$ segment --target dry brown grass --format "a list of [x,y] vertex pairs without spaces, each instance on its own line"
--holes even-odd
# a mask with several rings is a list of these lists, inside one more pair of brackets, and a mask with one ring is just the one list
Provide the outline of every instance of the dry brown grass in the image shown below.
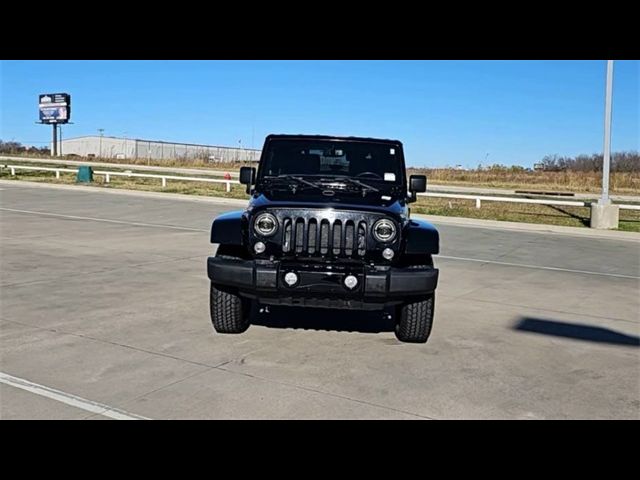
[[100,162],[133,165],[168,167],[187,168],[200,168],[216,170],[237,171],[243,166],[252,166],[257,167],[257,163],[245,162],[214,162],[206,160],[197,159],[177,160],[156,160],[148,161],[145,159],[100,159],[92,158],[91,162]]
[[[430,183],[441,184],[518,189],[525,189],[529,188],[576,192],[599,193],[601,189],[602,179],[602,172],[588,172],[566,171],[557,172],[543,171],[519,171],[496,169],[477,171],[462,171],[450,169],[425,169],[409,168],[409,173],[426,173]],[[174,167],[189,167],[236,172],[243,166],[257,166],[257,163],[241,162],[213,162],[201,159],[159,160],[133,159],[100,159],[92,158],[91,161],[137,165],[144,165]],[[610,177],[610,189],[611,193],[630,194],[640,194],[640,174],[628,172],[613,172]]]
[[[230,192],[226,192],[226,185],[218,183],[205,183],[175,180],[167,180],[167,187],[162,187],[160,179],[151,178],[121,177],[111,177],[110,182],[106,184],[104,175],[95,175],[93,182],[89,185],[97,188],[142,190],[159,192],[224,197],[229,198],[248,199],[244,185],[232,184]],[[0,169],[0,178],[4,179],[72,185],[76,184],[76,174],[63,172],[58,180],[53,173],[33,171],[18,171],[16,176],[11,176],[7,169]]]
[[[82,158],[75,156],[65,156],[54,158],[42,155],[42,161],[44,165],[49,160],[58,160],[62,159],[67,160],[128,165],[136,165],[149,166],[187,168],[206,168],[216,170],[238,171],[243,166],[253,166],[257,167],[257,163],[245,162],[214,162],[203,159],[158,159],[128,158],[124,159],[112,158],[100,158],[96,157],[86,158]],[[31,154],[24,154],[25,157],[33,158],[38,156]]]
[[[411,207],[412,212],[425,214],[507,221],[513,222],[534,223],[580,227],[588,227],[590,222],[590,207],[564,206],[491,202],[487,201],[482,203],[482,208],[476,209],[474,200],[454,199],[428,198],[421,197],[418,202]],[[619,229],[627,231],[640,232],[640,211],[620,209]]]
[[[435,169],[434,170],[409,168],[410,173],[423,173],[427,175],[429,182],[436,184],[464,185],[473,186],[504,188],[525,189],[533,187],[537,189],[550,189],[556,191],[589,192],[599,193],[601,188],[602,176],[601,172],[586,172],[564,171],[559,172],[541,171],[528,172],[524,171],[498,170],[474,171],[463,171],[448,169]],[[610,191],[617,193],[640,194],[640,173],[615,172],[610,175]]]
[[[430,183],[445,185],[454,185],[519,189],[526,189],[530,188],[574,192],[599,193],[601,189],[602,177],[601,172],[588,172],[566,171],[557,172],[545,171],[534,171],[530,172],[507,169],[492,169],[480,171],[475,170],[465,171],[449,169],[431,169],[410,167],[408,174],[417,173],[426,174]],[[257,166],[257,163],[241,162],[213,162],[202,159],[185,159],[165,160],[98,158],[85,159],[94,162],[117,163],[121,164],[169,167],[189,167],[236,172],[243,166]],[[640,194],[640,173],[624,172],[613,172],[610,177],[610,189],[611,193],[628,194]],[[64,157],[70,160],[81,160],[76,157]]]
[[[423,173],[427,174],[429,182],[436,184],[521,189],[531,188],[558,191],[597,193],[601,192],[602,174],[598,172],[585,172],[565,171],[561,172],[493,170],[481,171],[460,171],[448,169],[436,169],[430,170],[409,168],[409,173]],[[154,161],[150,163],[142,159],[130,159],[124,160],[102,159],[103,162],[137,165],[149,165],[173,167],[190,167],[237,172],[243,166],[258,166],[254,163],[240,162],[216,163],[198,159]],[[630,194],[640,194],[640,173],[615,172],[610,175],[610,189],[611,193]],[[102,161],[99,158],[91,161]]]

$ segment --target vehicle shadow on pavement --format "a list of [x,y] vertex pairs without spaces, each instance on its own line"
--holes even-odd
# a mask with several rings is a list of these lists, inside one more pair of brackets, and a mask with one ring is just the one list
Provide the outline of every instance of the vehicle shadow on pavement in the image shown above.
[[271,306],[269,309],[270,313],[262,313],[254,312],[251,317],[251,324],[274,328],[283,328],[333,331],[341,331],[369,333],[393,332],[395,328],[395,320],[386,318],[381,312],[356,311],[318,308],[314,309],[307,309],[295,307],[277,307]]
[[513,327],[515,330],[528,332],[562,337],[594,342],[637,347],[640,347],[640,337],[635,336],[622,333],[606,328],[580,324],[576,324],[545,319],[534,318],[530,317],[522,317]]

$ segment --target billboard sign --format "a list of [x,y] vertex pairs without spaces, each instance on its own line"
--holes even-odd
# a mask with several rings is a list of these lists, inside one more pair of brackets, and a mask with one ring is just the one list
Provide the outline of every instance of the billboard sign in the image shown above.
[[70,95],[65,93],[57,93],[55,94],[45,94],[39,95],[39,118],[41,123],[58,124],[69,123],[71,111],[70,99]]

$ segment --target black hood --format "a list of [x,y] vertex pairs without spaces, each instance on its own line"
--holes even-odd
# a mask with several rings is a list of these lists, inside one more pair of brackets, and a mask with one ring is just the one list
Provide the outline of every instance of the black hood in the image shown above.
[[335,182],[317,182],[318,188],[309,188],[304,185],[295,191],[281,186],[278,188],[261,187],[260,189],[256,189],[255,193],[259,193],[274,201],[283,201],[290,200],[300,202],[333,202],[337,204],[346,203],[373,205],[386,205],[396,200],[403,200],[406,194],[396,185],[385,185],[380,182],[367,184],[378,191],[368,190],[369,191],[358,190],[359,187],[335,188]]
[[360,195],[324,197],[320,192],[305,193],[275,195],[257,194],[251,198],[248,208],[249,211],[270,208],[331,209],[382,213],[395,217],[399,220],[407,216],[407,208],[406,203],[403,199],[393,198],[389,200],[380,200],[381,193],[369,193],[365,198]]

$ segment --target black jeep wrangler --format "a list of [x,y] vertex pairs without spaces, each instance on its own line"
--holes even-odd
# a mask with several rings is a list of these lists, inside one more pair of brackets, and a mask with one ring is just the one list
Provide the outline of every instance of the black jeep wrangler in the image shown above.
[[410,218],[408,204],[416,200],[416,193],[426,191],[426,176],[412,175],[407,185],[403,147],[400,141],[367,138],[296,135],[269,135],[265,141],[257,173],[255,168],[241,167],[240,182],[245,185],[251,198],[246,210],[222,214],[213,221],[210,241],[219,245],[216,255],[208,258],[208,276],[210,280],[210,311],[215,330],[220,333],[240,333],[248,329],[251,305],[277,305],[366,310],[379,310],[395,318],[397,339],[408,342],[426,342],[431,331],[434,313],[434,296],[439,274],[431,256],[439,252],[439,233],[430,223]]

